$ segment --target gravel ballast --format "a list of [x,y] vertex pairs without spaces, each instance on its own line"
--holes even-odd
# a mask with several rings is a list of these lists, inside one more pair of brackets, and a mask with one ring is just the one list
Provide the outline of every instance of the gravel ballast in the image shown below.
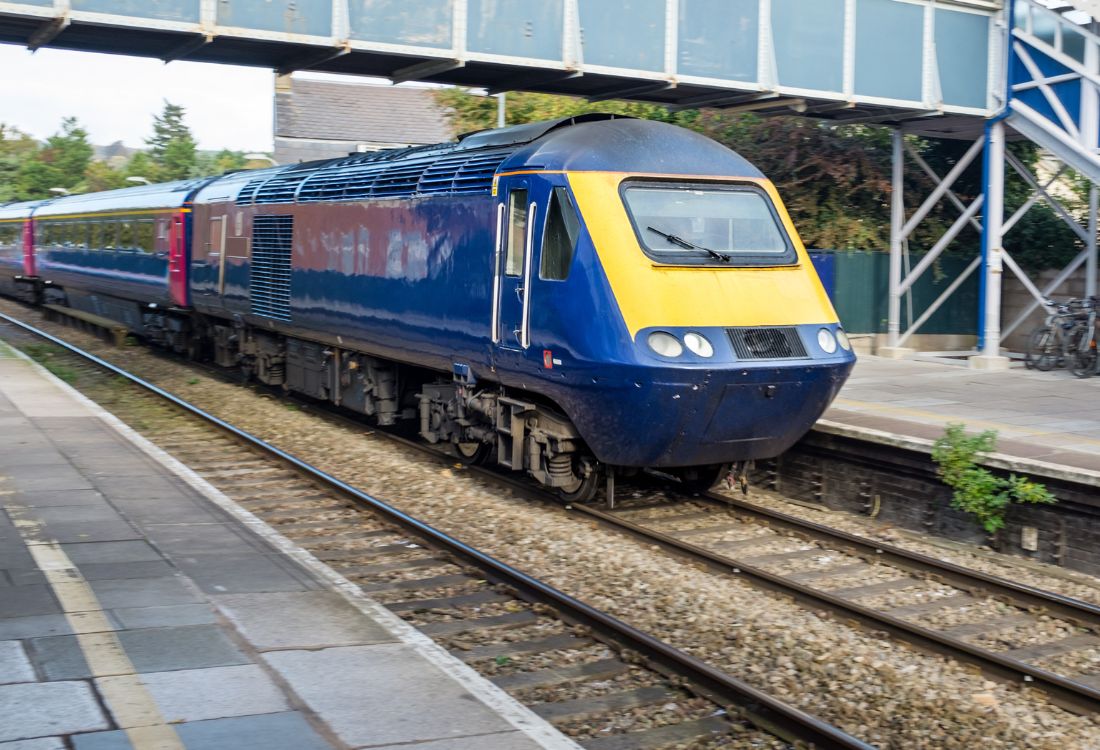
[[[138,348],[112,349],[85,335],[33,321],[185,398],[350,483],[522,569],[872,743],[889,748],[1100,748],[1100,724],[1054,707],[1044,697],[985,680],[962,665],[873,636],[722,575],[706,571],[555,509],[510,497],[503,490],[456,467],[444,468],[366,429],[336,424],[306,410],[206,375]],[[912,542],[894,534],[891,542],[958,563],[1078,597],[1099,601],[1100,584],[1013,566],[1012,559]],[[753,490],[751,501],[861,534],[886,533],[839,515],[791,505],[771,493]],[[127,388],[103,388],[89,394],[126,417]],[[17,317],[28,318],[25,310],[3,301]]]

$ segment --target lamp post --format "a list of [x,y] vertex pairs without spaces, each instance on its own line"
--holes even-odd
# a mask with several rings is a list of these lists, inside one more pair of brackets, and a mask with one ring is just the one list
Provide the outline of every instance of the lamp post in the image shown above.
[[61,196],[70,195],[70,191],[68,189],[61,187],[54,187],[49,189],[49,192]]
[[126,178],[126,182],[131,182],[139,184],[148,185],[152,185],[151,181],[147,178],[142,176],[130,176]]

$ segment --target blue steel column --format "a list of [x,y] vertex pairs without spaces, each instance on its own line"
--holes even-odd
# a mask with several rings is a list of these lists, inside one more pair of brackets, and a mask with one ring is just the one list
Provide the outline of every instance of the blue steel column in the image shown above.
[[891,241],[890,248],[887,347],[894,351],[899,345],[900,328],[902,265],[902,230],[905,220],[903,194],[904,161],[903,148],[903,136],[899,128],[892,131],[892,182],[891,205]]
[[985,197],[983,216],[982,251],[980,349],[982,358],[987,360],[1000,357],[1000,309],[1001,305],[1003,212],[1004,200],[1004,159],[1005,138],[1003,120],[996,119],[986,123],[986,139],[983,175],[983,190]]

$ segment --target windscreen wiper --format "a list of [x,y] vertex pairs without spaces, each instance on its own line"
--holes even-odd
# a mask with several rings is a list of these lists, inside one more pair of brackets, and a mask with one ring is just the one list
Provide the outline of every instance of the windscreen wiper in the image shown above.
[[697,249],[705,252],[714,258],[728,263],[731,259],[730,255],[716,251],[706,247],[692,243],[676,235],[664,232],[648,225],[647,229],[661,236],[670,242],[686,249]]

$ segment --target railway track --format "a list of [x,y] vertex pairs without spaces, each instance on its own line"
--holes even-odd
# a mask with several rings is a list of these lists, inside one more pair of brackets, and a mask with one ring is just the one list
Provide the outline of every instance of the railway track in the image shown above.
[[137,385],[149,396],[127,400],[145,435],[234,500],[369,593],[591,750],[640,750],[673,746],[686,749],[788,747],[867,749],[871,746],[678,649],[481,552],[110,363],[12,317],[0,316],[23,335],[50,342],[84,361],[80,367]]
[[[570,509],[638,538],[753,583],[921,648],[978,665],[986,674],[1041,690],[1063,707],[1079,713],[1100,712],[1100,606],[1038,589],[812,523],[716,493],[656,504],[644,498],[619,505],[613,512],[579,504]],[[1041,640],[1022,646],[1012,646],[1013,636],[1037,630]]]

